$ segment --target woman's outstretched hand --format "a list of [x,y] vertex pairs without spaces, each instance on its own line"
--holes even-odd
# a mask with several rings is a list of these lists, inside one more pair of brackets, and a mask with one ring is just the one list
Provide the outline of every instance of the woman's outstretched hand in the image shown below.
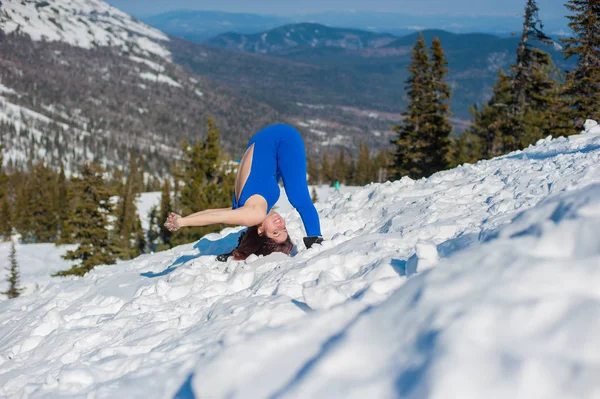
[[171,212],[168,217],[164,225],[169,231],[177,231],[181,226],[180,222],[181,218],[183,217],[173,212]]

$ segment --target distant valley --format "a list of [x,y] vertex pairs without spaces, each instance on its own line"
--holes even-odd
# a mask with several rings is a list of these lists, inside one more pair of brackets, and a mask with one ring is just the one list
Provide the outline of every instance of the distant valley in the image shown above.
[[[210,40],[203,47],[203,52],[212,54],[207,57],[198,57],[191,44],[173,41],[171,49],[177,62],[195,72],[209,77],[245,93],[251,93],[281,112],[292,114],[297,103],[325,106],[356,107],[360,109],[393,113],[401,112],[405,104],[404,88],[408,73],[406,66],[410,63],[411,51],[419,33],[397,38],[392,35],[303,23],[285,26],[254,34],[226,33]],[[469,106],[484,103],[488,98],[499,69],[507,69],[514,60],[518,38],[502,38],[487,34],[456,34],[439,30],[427,30],[422,33],[429,44],[435,36],[440,38],[448,59],[450,71],[448,78],[454,92],[451,107],[459,129],[469,122]],[[552,55],[559,68],[565,69],[572,65],[564,61],[558,44],[541,46]]]

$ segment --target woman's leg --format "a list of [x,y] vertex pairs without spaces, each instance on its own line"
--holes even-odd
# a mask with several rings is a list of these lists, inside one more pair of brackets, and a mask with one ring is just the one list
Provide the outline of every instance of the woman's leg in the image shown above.
[[308,236],[321,236],[320,222],[318,214],[312,202],[307,183],[306,174],[306,156],[304,144],[300,135],[294,128],[285,125],[281,125],[282,129],[290,130],[282,134],[277,154],[277,160],[279,172],[282,178],[286,193],[291,204],[299,213],[302,219],[307,235]]

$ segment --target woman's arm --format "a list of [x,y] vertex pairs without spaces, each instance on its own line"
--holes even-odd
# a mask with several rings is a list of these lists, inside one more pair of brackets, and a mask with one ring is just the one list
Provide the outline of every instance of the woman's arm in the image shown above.
[[209,209],[203,211],[197,212],[193,214],[188,215],[187,217],[189,217],[207,214],[222,211],[229,210],[233,209],[230,207],[228,208]]
[[252,226],[260,224],[266,218],[266,210],[259,206],[248,204],[237,209],[225,208],[208,210],[192,214],[185,217],[172,213],[165,224],[171,230],[176,230],[182,227],[189,226],[204,226],[214,224],[222,223],[235,225]]

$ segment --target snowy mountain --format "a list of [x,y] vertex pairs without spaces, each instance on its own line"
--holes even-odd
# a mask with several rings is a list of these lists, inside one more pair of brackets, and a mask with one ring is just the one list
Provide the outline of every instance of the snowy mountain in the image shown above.
[[239,94],[207,78],[196,75],[173,63],[167,46],[169,38],[101,1],[92,0],[23,1],[6,0],[0,3],[0,143],[9,152],[4,157],[5,165],[23,167],[28,159],[43,160],[56,167],[62,162],[72,172],[83,162],[93,160],[107,167],[124,167],[130,149],[141,152],[147,161],[148,172],[158,175],[169,174],[172,161],[179,153],[182,139],[195,140],[203,136],[209,115],[214,117],[222,131],[223,145],[232,153],[244,150],[238,145],[255,131],[276,120],[276,112],[268,106]]
[[165,34],[136,20],[129,15],[100,0],[53,0],[49,1],[31,0],[3,0],[0,6],[0,27],[6,34],[16,32],[28,35],[34,40],[57,41],[67,43],[71,45],[90,49],[100,46],[111,46],[118,47],[126,51],[143,55],[156,55],[166,59],[170,59],[170,53],[164,45],[169,39]]
[[[351,193],[340,193],[317,205],[326,242],[307,251],[300,243],[294,256],[279,254],[220,264],[214,256],[235,246],[240,228],[229,228],[190,244],[109,267],[98,267],[83,278],[56,280],[30,295],[0,302],[0,397],[193,398],[389,398],[597,398],[598,392],[600,288],[600,127],[590,124],[583,135],[541,141],[535,146],[492,160],[466,165],[416,181],[407,178],[382,184],[372,184]],[[291,236],[299,243],[303,234],[299,215],[282,207]]]

